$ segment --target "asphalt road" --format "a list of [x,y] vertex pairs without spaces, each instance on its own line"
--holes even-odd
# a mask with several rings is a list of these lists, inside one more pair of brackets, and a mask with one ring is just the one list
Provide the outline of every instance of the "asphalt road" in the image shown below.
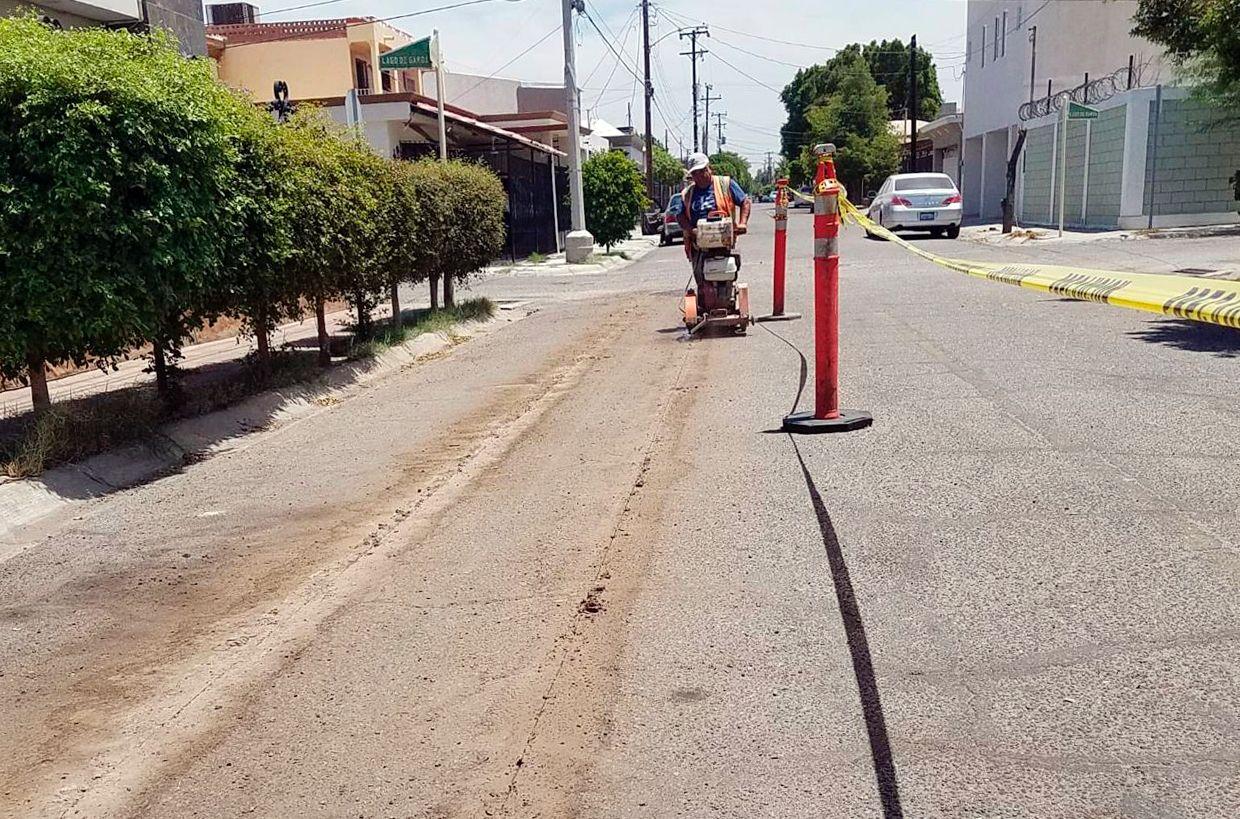
[[[774,431],[791,407],[813,331],[808,318],[737,338],[681,339],[676,294],[689,274],[678,246],[605,276],[507,276],[476,286],[491,297],[527,300],[536,312],[239,448],[142,487],[76,505],[74,515],[26,529],[0,568],[0,802],[12,816],[437,816],[1220,817],[1240,814],[1239,412],[1235,404],[1240,334],[969,279],[910,257],[901,249],[848,234],[842,244],[842,387],[845,405],[873,412],[874,427],[847,435],[794,439]],[[810,311],[810,216],[792,216],[789,309]],[[756,306],[769,305],[771,223],[761,213],[742,248]],[[1150,265],[1229,253],[1209,239],[1139,243]],[[1055,263],[1119,262],[1132,249],[1092,242]],[[936,250],[992,259],[1014,251],[938,242]]]

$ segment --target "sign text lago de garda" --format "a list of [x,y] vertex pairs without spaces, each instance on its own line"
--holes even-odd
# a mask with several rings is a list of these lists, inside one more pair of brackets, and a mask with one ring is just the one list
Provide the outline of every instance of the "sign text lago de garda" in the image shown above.
[[432,60],[431,47],[431,38],[427,37],[382,55],[379,61],[381,70],[396,69],[429,69],[434,67]]

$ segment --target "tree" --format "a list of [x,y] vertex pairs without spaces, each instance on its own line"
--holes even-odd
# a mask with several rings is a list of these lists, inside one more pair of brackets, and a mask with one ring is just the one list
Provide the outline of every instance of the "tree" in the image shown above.
[[[286,146],[286,172],[294,176],[291,230],[292,252],[287,268],[289,275],[295,277],[300,293],[314,305],[318,327],[320,364],[330,364],[330,339],[326,330],[325,303],[346,294],[355,297],[360,288],[377,289],[376,280],[381,281],[382,271],[375,262],[378,275],[371,277],[367,260],[374,257],[382,228],[373,194],[359,185],[358,167],[368,149],[315,109],[303,108],[280,128]],[[360,262],[364,268],[360,277],[355,267]]]
[[301,283],[288,269],[294,253],[293,230],[299,202],[299,185],[304,184],[295,167],[295,154],[289,132],[249,105],[248,117],[238,143],[238,172],[229,193],[233,225],[226,238],[231,242],[226,265],[202,310],[208,314],[233,316],[242,319],[247,329],[256,337],[259,366],[265,373],[270,367],[270,335],[281,319],[300,317],[303,308]]
[[[827,97],[822,104],[811,107],[806,116],[813,142],[833,142],[836,147],[835,163],[838,176],[848,189],[861,191],[867,181],[884,177],[896,171],[900,157],[900,141],[889,127],[886,91],[877,85],[861,55],[853,55],[851,63],[840,66],[837,92]],[[811,178],[817,162],[808,144],[802,151],[798,162],[802,178]]]
[[1173,60],[1198,84],[1195,89],[1196,95],[1218,111],[1220,123],[1240,122],[1240,0],[1141,0],[1133,17],[1135,35],[1143,36],[1165,47]]
[[729,151],[720,151],[710,157],[711,167],[714,172],[732,177],[745,191],[750,192],[754,190],[754,181],[750,170],[748,161],[739,155]]
[[[909,45],[898,39],[880,41],[872,41],[860,50],[876,82],[886,90],[888,95],[888,119],[907,119],[909,96]],[[931,121],[937,117],[942,104],[942,99],[932,55],[918,45],[916,56],[918,108],[916,119]]]
[[682,185],[685,171],[684,165],[674,157],[658,142],[654,140],[653,147],[653,175],[656,182],[669,187],[678,187]]
[[147,341],[166,342],[185,309],[206,291],[224,262],[230,218],[228,191],[236,175],[238,119],[247,105],[213,79],[207,62],[184,60],[170,37],[93,29],[54,30],[30,16],[0,19],[0,181],[0,372],[9,377],[28,376],[36,409],[50,406],[44,369],[51,362],[104,363]]
[[[503,248],[505,240],[504,214],[507,198],[502,184],[496,175],[483,165],[469,162],[455,161],[437,165],[436,169],[443,176],[446,199],[441,205],[448,215],[446,242],[438,248],[436,267],[443,277],[445,309],[453,307],[455,283],[464,281],[498,256]],[[629,163],[635,174],[636,167]]]
[[609,250],[615,244],[629,237],[647,202],[642,175],[636,165],[620,151],[608,151],[594,154],[582,166],[586,226],[597,242]]
[[[885,103],[887,120],[905,118],[908,88],[908,49],[899,39],[880,42],[874,41],[864,46],[855,43],[847,46],[826,62],[800,70],[780,94],[789,117],[781,129],[781,154],[794,160],[790,168],[792,185],[800,185],[812,177],[812,168],[797,160],[813,142],[813,130],[808,119],[810,108],[823,105],[828,98],[839,93],[842,80],[852,69],[857,59],[861,58],[879,87],[887,92]],[[917,51],[919,111],[919,119],[933,119],[942,105],[936,70],[930,53],[919,47]],[[838,141],[829,135],[828,141]]]

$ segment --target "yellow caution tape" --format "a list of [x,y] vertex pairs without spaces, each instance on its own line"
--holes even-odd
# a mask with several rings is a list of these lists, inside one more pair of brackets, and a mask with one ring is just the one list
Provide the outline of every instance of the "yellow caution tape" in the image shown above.
[[906,241],[870,219],[845,198],[841,198],[841,209],[844,219],[873,234],[900,245],[914,254],[939,266],[979,278],[1051,293],[1069,298],[1106,303],[1118,306],[1240,329],[1240,282],[1211,280],[1207,281],[1187,276],[1133,273],[1038,264],[1002,264],[942,258]]

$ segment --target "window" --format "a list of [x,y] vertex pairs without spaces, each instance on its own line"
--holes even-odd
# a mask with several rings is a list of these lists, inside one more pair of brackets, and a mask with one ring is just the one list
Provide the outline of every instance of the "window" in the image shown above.
[[981,59],[981,67],[984,67],[985,62],[987,35],[987,27],[983,24],[981,35],[981,49],[980,53]]
[[384,92],[390,92],[394,90],[393,76],[393,72],[389,71],[381,71],[381,87]]
[[1001,38],[1000,19],[997,15],[994,19],[993,40],[993,47],[992,52],[993,60],[997,61],[1000,55],[1000,44]]
[[928,174],[909,177],[907,176],[897,178],[894,183],[894,191],[944,190],[954,190],[955,186],[950,177],[943,174]]
[[1001,52],[1001,56],[1006,56],[1006,42],[1008,31],[1008,12],[1004,9],[1002,16],[1002,21]]
[[360,91],[370,92],[371,88],[371,66],[364,60],[355,58],[355,88]]

